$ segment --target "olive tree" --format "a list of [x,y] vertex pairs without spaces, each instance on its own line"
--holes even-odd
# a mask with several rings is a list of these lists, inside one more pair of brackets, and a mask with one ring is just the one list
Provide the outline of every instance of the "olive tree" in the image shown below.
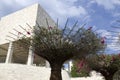
[[114,55],[116,54],[112,55],[109,55],[102,54],[98,55],[90,56],[86,59],[87,64],[91,70],[94,70],[99,72],[104,76],[106,80],[113,80],[113,77],[116,72],[120,70],[120,55]]
[[[47,60],[50,64],[51,69],[51,73],[50,80],[62,80],[61,71],[62,66],[64,62],[70,59],[74,59],[84,57],[90,54],[94,54],[103,48],[103,43],[102,45],[101,40],[99,36],[100,35],[95,34],[95,32],[93,32],[91,28],[88,29],[84,28],[84,25],[78,28],[76,23],[68,30],[67,22],[65,26],[63,29],[62,29],[56,25],[57,26],[52,26],[52,27],[48,25],[49,26],[41,26],[38,24],[36,25],[33,33],[34,35],[30,38],[31,42],[31,44],[30,44],[33,48],[34,53],[43,58]],[[21,42],[25,42],[29,43],[27,40],[26,42],[25,39],[20,39]],[[23,41],[21,40],[25,40]]]

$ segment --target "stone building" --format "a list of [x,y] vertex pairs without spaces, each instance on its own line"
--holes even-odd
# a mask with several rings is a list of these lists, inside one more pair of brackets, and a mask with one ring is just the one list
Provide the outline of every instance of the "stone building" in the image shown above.
[[[35,64],[43,64],[44,66],[44,60],[38,56],[32,53],[32,51],[28,48],[24,49],[16,44],[15,44],[18,39],[19,39],[19,36],[24,34],[25,35],[29,37],[26,32],[29,31],[29,32],[34,29],[31,29],[36,25],[36,21],[39,25],[43,26],[47,26],[46,22],[46,18],[48,20],[49,24],[49,25],[54,26],[55,26],[55,23],[42,7],[39,4],[35,4],[31,6],[26,8],[13,13],[1,18],[0,23],[0,35],[1,33],[0,38],[0,60],[1,64],[2,62],[5,63],[3,62],[10,63],[20,63],[25,64],[27,63],[28,65]],[[21,33],[23,34],[20,34]]]
[[[8,15],[1,18],[0,23],[0,35],[1,33],[0,38],[0,63],[17,63],[31,65],[35,64],[36,65],[44,65],[42,66],[46,65],[48,68],[49,64],[49,63],[35,54],[34,54],[30,48],[31,47],[26,47],[26,49],[24,49],[24,48],[17,45],[16,43],[21,35],[27,35],[25,36],[30,37],[30,35],[26,32],[29,31],[27,32],[32,32],[33,28],[38,24],[42,26],[47,26],[46,20],[46,18],[50,26],[55,26],[55,22],[52,19],[42,7],[38,4],[35,4],[31,6],[26,8],[13,13]],[[72,65],[71,62],[67,65],[70,66]],[[72,68],[66,68],[69,70]]]

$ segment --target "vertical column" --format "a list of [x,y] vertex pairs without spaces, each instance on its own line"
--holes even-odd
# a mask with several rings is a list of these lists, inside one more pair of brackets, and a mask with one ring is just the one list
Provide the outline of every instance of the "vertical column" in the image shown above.
[[13,48],[13,42],[10,42],[9,45],[7,55],[5,63],[11,63],[12,61]]
[[47,67],[45,68],[50,68],[50,65],[48,61],[46,59],[45,63],[46,62],[45,66]]
[[71,72],[71,69],[73,65],[72,61],[70,60],[68,63],[68,71]]
[[31,47],[30,45],[29,50],[28,56],[27,65],[33,65],[34,56],[33,51],[32,45]]

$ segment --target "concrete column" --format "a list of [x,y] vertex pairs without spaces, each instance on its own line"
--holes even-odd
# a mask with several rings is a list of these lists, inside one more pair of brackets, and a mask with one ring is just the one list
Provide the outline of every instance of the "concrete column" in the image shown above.
[[72,61],[70,60],[68,63],[68,71],[71,72],[71,69],[73,65]]
[[34,56],[32,46],[30,46],[29,49],[28,57],[27,64],[28,65],[33,65]]
[[45,63],[46,68],[50,68],[50,65],[48,61],[46,59],[46,65]]
[[9,45],[7,55],[5,63],[11,63],[12,61],[13,49],[13,42],[10,42]]

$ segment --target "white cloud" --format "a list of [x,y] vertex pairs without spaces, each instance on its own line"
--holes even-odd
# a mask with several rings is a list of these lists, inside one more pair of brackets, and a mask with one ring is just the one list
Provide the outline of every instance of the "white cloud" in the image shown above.
[[98,30],[97,33],[99,33],[102,37],[106,37],[106,39],[105,40],[107,45],[106,50],[108,49],[109,50],[116,51],[120,50],[120,49],[119,46],[120,48],[120,43],[118,43],[119,39],[119,38],[116,33],[116,35],[113,35],[113,33],[109,32],[106,30]]
[[102,5],[105,9],[111,10],[109,9],[114,9],[116,5],[120,5],[120,0],[95,0],[95,1],[98,5]]
[[0,17],[2,17],[16,11],[27,6],[35,3],[36,2],[38,1],[36,0],[0,0]]
[[117,37],[112,37],[110,41],[107,46],[107,48],[111,49],[112,50],[116,51],[120,50],[120,46],[119,37],[115,36]]
[[16,4],[24,6],[32,4],[38,1],[39,0],[2,0],[0,1],[7,5],[16,5]]
[[74,3],[78,1],[79,0],[58,0],[64,2],[65,4],[74,5]]
[[108,38],[111,38],[112,37],[110,32],[109,32],[106,30],[105,30],[99,29],[101,30],[97,30],[97,33],[101,35],[100,36]]
[[113,16],[116,17],[120,17],[120,13],[118,12],[115,13],[114,11]]
[[86,10],[84,10],[86,9],[81,6],[75,6],[74,3],[78,0],[52,0],[48,3],[47,4],[47,0],[40,0],[41,5],[45,8],[48,13],[49,11],[49,13],[54,19],[55,21],[58,17],[60,20],[60,21],[65,22],[67,18],[75,17],[80,18],[84,16],[87,16],[88,15]]
[[67,18],[75,17],[79,19],[80,18],[82,17],[83,19],[83,16],[87,16],[88,15],[86,9],[81,6],[75,6],[74,3],[78,0],[49,0],[51,1],[45,0],[0,0],[0,6],[4,12],[2,13],[3,15],[5,11],[3,10],[8,10],[10,12],[10,8],[12,10],[11,12],[13,11],[17,11],[15,10],[20,9],[29,5],[33,4],[37,2],[40,3],[40,4],[48,13],[55,21],[57,18],[59,19],[61,23],[65,22]]

